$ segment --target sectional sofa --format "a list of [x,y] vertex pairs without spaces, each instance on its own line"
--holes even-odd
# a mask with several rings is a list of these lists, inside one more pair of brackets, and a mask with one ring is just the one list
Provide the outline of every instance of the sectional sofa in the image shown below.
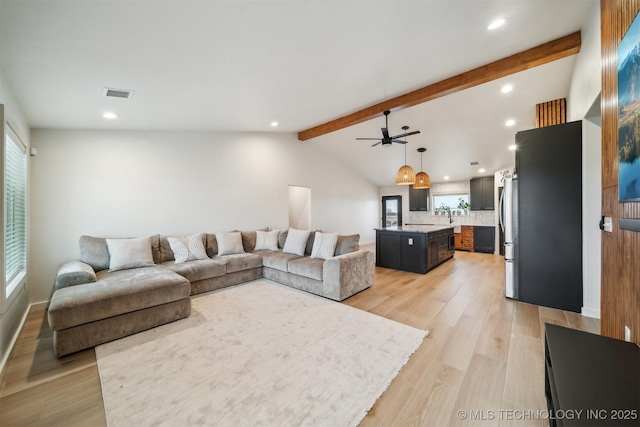
[[158,235],[149,237],[128,239],[110,239],[85,236],[80,237],[80,260],[68,262],[58,270],[48,311],[48,322],[54,333],[54,348],[59,357],[189,316],[191,312],[190,296],[257,279],[264,278],[324,297],[339,301],[372,286],[375,262],[373,253],[359,250],[359,235],[340,236],[335,233],[325,233],[291,229],[282,231],[268,231],[264,230],[210,234],[202,233],[191,236],[175,238]]

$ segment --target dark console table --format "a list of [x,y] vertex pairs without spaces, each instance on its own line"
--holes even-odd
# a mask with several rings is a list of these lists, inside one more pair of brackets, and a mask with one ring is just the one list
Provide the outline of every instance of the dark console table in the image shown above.
[[545,391],[549,412],[549,426],[640,426],[640,347],[635,344],[546,323],[545,334]]

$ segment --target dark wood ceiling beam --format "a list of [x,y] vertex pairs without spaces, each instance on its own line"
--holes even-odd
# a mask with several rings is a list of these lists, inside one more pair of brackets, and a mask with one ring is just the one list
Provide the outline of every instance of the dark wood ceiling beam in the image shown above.
[[394,98],[379,103],[348,115],[297,133],[298,139],[304,141],[378,117],[386,110],[398,110],[422,103],[529,69],[576,54],[580,51],[581,43],[580,31],[491,63]]

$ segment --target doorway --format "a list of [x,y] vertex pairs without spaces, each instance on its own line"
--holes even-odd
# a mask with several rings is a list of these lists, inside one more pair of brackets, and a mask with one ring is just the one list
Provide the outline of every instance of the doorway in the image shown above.
[[402,196],[382,196],[382,226],[386,228],[387,227],[402,227]]
[[289,227],[294,229],[307,230],[311,229],[311,189],[307,187],[289,185]]

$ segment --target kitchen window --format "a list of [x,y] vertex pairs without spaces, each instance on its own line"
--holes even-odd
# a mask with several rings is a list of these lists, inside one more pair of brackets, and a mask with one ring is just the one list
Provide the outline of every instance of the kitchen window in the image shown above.
[[465,203],[469,203],[469,193],[463,194],[441,194],[433,196],[433,205],[434,209],[438,208],[439,209],[443,203],[447,207],[448,207],[452,210],[459,209],[460,199],[462,199]]

